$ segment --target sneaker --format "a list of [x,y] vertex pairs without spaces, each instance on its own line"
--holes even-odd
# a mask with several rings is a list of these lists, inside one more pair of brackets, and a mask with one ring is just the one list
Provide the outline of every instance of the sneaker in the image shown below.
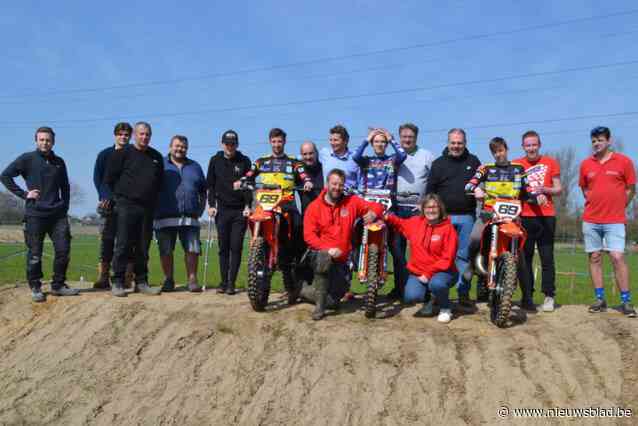
[[439,314],[437,318],[437,321],[441,323],[448,323],[450,322],[452,318],[452,314],[450,309],[441,309]]
[[416,317],[432,317],[435,315],[434,312],[434,303],[432,299],[431,300],[424,304],[422,308],[417,311],[414,315]]
[[235,295],[237,292],[234,286],[229,285],[225,288],[224,293],[227,295]]
[[216,293],[219,294],[224,294],[226,291],[226,284],[224,283],[220,283],[217,289],[216,288]]
[[62,285],[56,285],[51,287],[51,289],[50,293],[53,295],[61,297],[66,296],[74,296],[79,294],[79,290],[68,287],[68,285],[64,284],[60,284]]
[[605,300],[603,299],[597,299],[595,303],[590,306],[588,310],[591,313],[596,313],[605,312],[607,309],[607,305]]
[[40,303],[45,302],[46,298],[44,294],[43,292],[42,294],[41,288],[32,288],[31,291],[31,295],[32,301],[36,303]]
[[626,316],[631,318],[635,318],[637,315],[635,310],[631,304],[629,302],[621,304],[620,311]]
[[198,293],[202,292],[202,288],[196,283],[190,283],[189,282],[188,287],[189,292]]
[[175,283],[173,279],[166,278],[162,286],[161,291],[164,292],[173,292],[175,289]]
[[555,308],[555,305],[554,298],[549,296],[545,296],[544,302],[542,306],[542,311],[545,312],[553,312]]
[[162,292],[160,288],[154,288],[150,286],[147,282],[142,282],[140,283],[136,283],[136,292],[142,293],[143,294],[154,295],[158,295]]
[[117,283],[113,282],[111,288],[111,294],[116,297],[126,297],[127,293],[124,287],[124,283]]

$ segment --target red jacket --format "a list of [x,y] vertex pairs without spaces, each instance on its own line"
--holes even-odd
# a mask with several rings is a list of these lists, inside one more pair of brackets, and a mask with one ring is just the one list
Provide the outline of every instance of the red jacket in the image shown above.
[[340,201],[333,206],[325,201],[326,188],[324,189],[316,199],[310,203],[304,215],[304,240],[309,247],[314,250],[326,250],[332,248],[339,248],[342,252],[341,256],[334,260],[345,263],[352,249],[351,239],[355,221],[371,210],[380,218],[384,212],[381,204],[368,202],[357,196],[353,195],[344,196]]
[[425,217],[420,215],[405,219],[389,214],[386,221],[405,237],[410,243],[410,257],[407,264],[407,268],[412,274],[417,276],[424,275],[429,279],[438,272],[451,271],[456,271],[455,261],[458,244],[458,237],[455,229],[448,218],[432,226]]

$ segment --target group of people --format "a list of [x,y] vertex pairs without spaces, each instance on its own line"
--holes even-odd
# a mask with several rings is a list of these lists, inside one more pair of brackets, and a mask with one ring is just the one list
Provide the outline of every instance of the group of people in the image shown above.
[[[360,224],[382,218],[389,226],[388,247],[393,259],[394,287],[389,296],[410,303],[423,302],[417,316],[437,316],[443,324],[453,319],[448,290],[456,285],[459,307],[472,309],[475,302],[469,297],[474,261],[485,225],[495,213],[492,208],[495,198],[506,197],[522,200],[521,224],[528,234],[517,271],[522,290],[521,308],[536,311],[533,301],[534,279],[532,264],[536,248],[540,254],[544,299],[542,310],[550,313],[555,308],[555,278],[554,243],[556,216],[553,198],[562,194],[559,162],[541,152],[541,135],[530,129],[521,138],[524,157],[509,161],[507,141],[496,136],[488,144],[495,161],[483,164],[468,150],[465,130],[456,127],[448,132],[447,145],[438,158],[418,144],[419,127],[409,122],[398,127],[398,142],[387,129],[370,129],[368,136],[352,152],[347,128],[339,124],[329,130],[329,146],[320,150],[310,141],[302,143],[299,160],[285,152],[286,133],[277,127],[269,132],[270,154],[252,161],[238,150],[240,136],[231,129],[221,135],[221,150],[210,159],[206,176],[198,163],[188,157],[188,139],[183,135],[172,137],[166,157],[150,146],[152,132],[150,124],[140,121],[133,126],[119,122],[114,129],[114,143],[99,154],[94,167],[94,183],[99,196],[98,212],[102,218],[99,275],[94,287],[111,290],[114,296],[126,296],[128,286],[141,293],[154,294],[175,290],[173,253],[178,237],[183,248],[189,292],[202,292],[197,273],[200,252],[200,218],[205,211],[216,223],[219,245],[220,293],[234,295],[245,233],[252,205],[252,192],[242,189],[257,180],[278,185],[290,194],[297,190],[300,210],[294,201],[284,204],[279,263],[290,304],[300,298],[315,304],[313,320],[324,318],[327,308],[337,307],[342,298],[348,298],[354,245]],[[10,192],[26,201],[24,225],[27,250],[27,277],[34,303],[46,300],[41,288],[43,239],[48,234],[53,242],[55,257],[50,293],[61,297],[79,293],[66,284],[71,235],[67,215],[70,197],[69,177],[64,161],[54,153],[55,132],[47,126],[35,131],[36,150],[21,155],[2,172],[0,179]],[[610,254],[625,316],[637,316],[630,300],[628,267],[624,258],[626,207],[635,194],[636,175],[632,160],[612,149],[611,131],[604,126],[591,130],[592,154],[581,163],[579,184],[585,198],[582,229],[597,301],[588,310],[597,313],[606,309],[601,262],[603,252]],[[149,246],[155,231],[164,278],[161,288],[148,285]],[[356,194],[374,189],[390,190],[394,206],[388,211]],[[26,181],[26,191],[13,180],[20,175]]]

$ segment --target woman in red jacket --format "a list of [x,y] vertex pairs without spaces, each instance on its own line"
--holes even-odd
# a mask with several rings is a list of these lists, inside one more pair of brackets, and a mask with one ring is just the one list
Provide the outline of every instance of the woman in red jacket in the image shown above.
[[[428,194],[421,203],[422,215],[404,219],[392,214],[386,215],[386,221],[409,241],[410,247],[410,257],[406,267],[410,274],[406,284],[404,299],[405,303],[412,303],[425,300],[426,293],[431,291],[440,307],[438,322],[446,323],[450,321],[452,317],[449,299],[449,288],[457,281],[458,273],[455,264],[455,260],[458,243],[457,234],[447,215],[444,204],[436,194]],[[416,316],[434,316],[432,299],[429,300],[416,314]]]

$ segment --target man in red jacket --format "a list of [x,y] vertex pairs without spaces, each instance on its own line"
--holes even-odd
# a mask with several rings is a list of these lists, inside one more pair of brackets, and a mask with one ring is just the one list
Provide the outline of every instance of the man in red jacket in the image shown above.
[[[324,317],[329,284],[336,285],[342,281],[347,285],[345,275],[347,270],[346,263],[352,250],[352,239],[353,225],[358,218],[363,218],[364,223],[370,223],[383,214],[383,205],[368,202],[359,197],[352,195],[344,195],[345,174],[342,170],[334,169],[329,172],[327,179],[327,186],[313,202],[308,206],[304,218],[304,239],[309,248],[307,258],[315,274],[313,285],[315,292],[315,296],[307,299],[314,299],[316,306],[312,316],[313,320],[319,320]],[[336,304],[340,298],[336,298]]]

